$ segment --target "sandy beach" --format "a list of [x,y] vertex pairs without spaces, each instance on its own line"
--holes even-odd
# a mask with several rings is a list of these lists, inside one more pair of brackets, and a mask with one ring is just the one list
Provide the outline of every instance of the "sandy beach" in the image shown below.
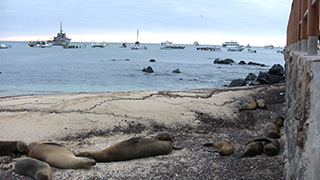
[[[159,131],[168,131],[175,137],[173,145],[185,148],[179,151],[175,150],[168,155],[121,162],[103,163],[98,163],[93,167],[89,169],[71,170],[52,168],[52,179],[100,180],[105,179],[235,179],[281,179],[284,165],[283,152],[273,158],[265,155],[260,155],[252,158],[236,159],[231,156],[223,157],[216,153],[210,152],[213,148],[202,147],[203,143],[225,140],[231,141],[236,146],[236,154],[242,153],[246,142],[255,138],[263,137],[263,124],[272,121],[274,116],[283,115],[284,99],[284,84],[271,85],[213,89],[189,90],[155,91],[121,92],[47,95],[36,95],[0,97],[0,134],[1,140],[20,140],[30,143],[37,141],[44,142],[53,142],[63,144],[75,152],[90,150],[100,150],[121,141],[134,137],[154,137]],[[13,169],[16,159],[9,157],[0,157],[0,179],[33,179],[15,174]],[[239,111],[240,98],[248,94],[256,99],[264,99],[267,105],[267,109],[245,110]],[[284,145],[283,138],[280,145]]]

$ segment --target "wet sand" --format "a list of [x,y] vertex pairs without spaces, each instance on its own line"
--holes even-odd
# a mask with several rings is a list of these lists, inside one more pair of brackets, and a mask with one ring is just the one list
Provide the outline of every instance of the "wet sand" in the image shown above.
[[[269,85],[231,88],[191,90],[155,91],[93,93],[50,95],[36,95],[5,97],[0,97],[0,134],[1,140],[20,140],[30,143],[37,141],[44,142],[53,142],[63,144],[75,152],[90,150],[101,150],[120,141],[135,137],[154,137],[159,131],[168,131],[174,135],[174,145],[185,149],[179,151],[175,150],[168,155],[121,162],[99,163],[90,169],[70,170],[52,168],[52,179],[73,179],[82,180],[93,179],[97,180],[108,179],[282,179],[282,175],[284,164],[282,152],[273,158],[262,155],[251,158],[237,159],[231,156],[223,157],[216,153],[210,152],[212,148],[202,147],[204,143],[222,140],[229,140],[236,146],[236,155],[242,152],[247,141],[263,136],[263,125],[268,122],[276,115],[283,115],[284,99],[283,95],[284,89],[283,83],[278,85]],[[32,179],[24,176],[16,175],[13,171],[14,163],[17,159],[9,157],[0,157],[0,177],[7,179]],[[240,97],[250,95],[256,99],[264,99],[267,105],[267,109],[248,110],[240,111],[239,107]]]

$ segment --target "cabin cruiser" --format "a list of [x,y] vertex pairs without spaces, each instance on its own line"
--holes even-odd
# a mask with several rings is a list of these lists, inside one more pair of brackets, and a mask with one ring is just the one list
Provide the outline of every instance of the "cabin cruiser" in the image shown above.
[[148,48],[145,46],[141,45],[138,39],[139,35],[139,30],[137,30],[137,40],[134,45],[131,46],[131,49],[134,50],[145,50]]
[[272,45],[267,45],[263,47],[266,49],[273,49],[275,47]]
[[226,42],[222,44],[222,47],[236,47],[240,46],[237,42],[231,41],[230,42]]
[[164,49],[168,50],[175,49],[183,49],[186,47],[184,46],[177,46],[172,44],[172,42],[167,41],[165,42],[161,42],[160,47],[160,49]]
[[92,42],[91,45],[92,48],[94,48],[98,47],[103,48],[107,46],[108,45],[104,42]]
[[0,44],[0,49],[6,49],[11,48],[11,45],[4,44]]
[[60,32],[56,34],[58,35],[54,37],[53,40],[49,41],[52,45],[56,46],[57,45],[63,45],[61,46],[68,45],[70,43],[71,39],[67,37],[65,33],[63,33],[62,28],[62,22],[60,22]]

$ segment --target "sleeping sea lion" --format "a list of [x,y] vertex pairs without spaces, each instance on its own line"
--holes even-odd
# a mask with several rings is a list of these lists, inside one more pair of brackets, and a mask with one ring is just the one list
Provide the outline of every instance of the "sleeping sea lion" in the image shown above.
[[257,108],[257,103],[252,97],[248,96],[243,96],[245,97],[241,97],[240,102],[240,108],[238,109],[243,110],[253,110]]
[[254,156],[262,154],[263,150],[263,142],[261,141],[250,141],[246,144],[244,153],[240,154],[242,155],[237,156],[237,158],[252,157],[254,157]]
[[0,141],[0,156],[4,156],[19,157],[22,155],[20,154],[27,154],[28,152],[28,146],[25,142],[21,141]]
[[210,147],[212,146],[218,149],[216,152],[218,152],[221,156],[225,156],[230,155],[234,153],[235,149],[234,145],[231,142],[227,141],[217,141],[219,142],[211,143],[207,143],[202,146]]
[[283,127],[284,123],[284,118],[281,116],[277,116],[274,118],[274,122],[279,128]]
[[168,154],[173,150],[172,137],[169,133],[161,133],[156,136],[155,139],[142,138],[140,137],[135,137],[125,141],[120,142],[114,145],[100,151],[96,151],[80,152],[75,155],[78,156],[88,157],[92,158],[98,162],[103,162],[122,161],[135,159]]
[[90,167],[95,165],[97,163],[93,160],[88,158],[82,157],[76,157],[71,150],[64,146],[59,144],[53,143],[40,143],[37,142],[29,144],[29,149],[28,156],[34,158],[41,160],[48,163],[49,165],[54,166],[59,168],[68,169],[90,168]]
[[280,138],[279,129],[278,125],[272,122],[273,123],[267,123],[264,128],[264,133],[266,137],[271,138]]
[[269,139],[267,140],[266,140],[264,144],[263,149],[264,154],[266,154],[268,156],[275,156],[279,154],[280,150],[280,144],[278,140],[274,139]]
[[32,158],[27,158],[29,157],[25,158],[24,158],[17,161],[14,166],[15,173],[22,175],[30,176],[36,179],[37,180],[51,180],[51,168],[49,164],[45,162]]

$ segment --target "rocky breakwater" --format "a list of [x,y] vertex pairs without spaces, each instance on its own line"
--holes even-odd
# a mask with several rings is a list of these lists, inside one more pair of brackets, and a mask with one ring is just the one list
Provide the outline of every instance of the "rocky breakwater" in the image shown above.
[[[232,80],[228,87],[244,86],[249,85],[271,84],[281,83],[284,82],[285,78],[284,74],[285,74],[284,68],[279,64],[275,64],[266,72],[260,72],[258,76],[252,73],[248,74],[246,78],[240,79],[236,79]],[[231,59],[227,59],[221,60],[217,58],[218,59],[215,59],[213,63],[216,64],[229,64],[231,65],[235,63],[235,61]],[[265,67],[267,65],[261,63],[251,62],[251,61],[247,63],[245,61],[241,61],[237,64],[242,65],[249,65]]]

